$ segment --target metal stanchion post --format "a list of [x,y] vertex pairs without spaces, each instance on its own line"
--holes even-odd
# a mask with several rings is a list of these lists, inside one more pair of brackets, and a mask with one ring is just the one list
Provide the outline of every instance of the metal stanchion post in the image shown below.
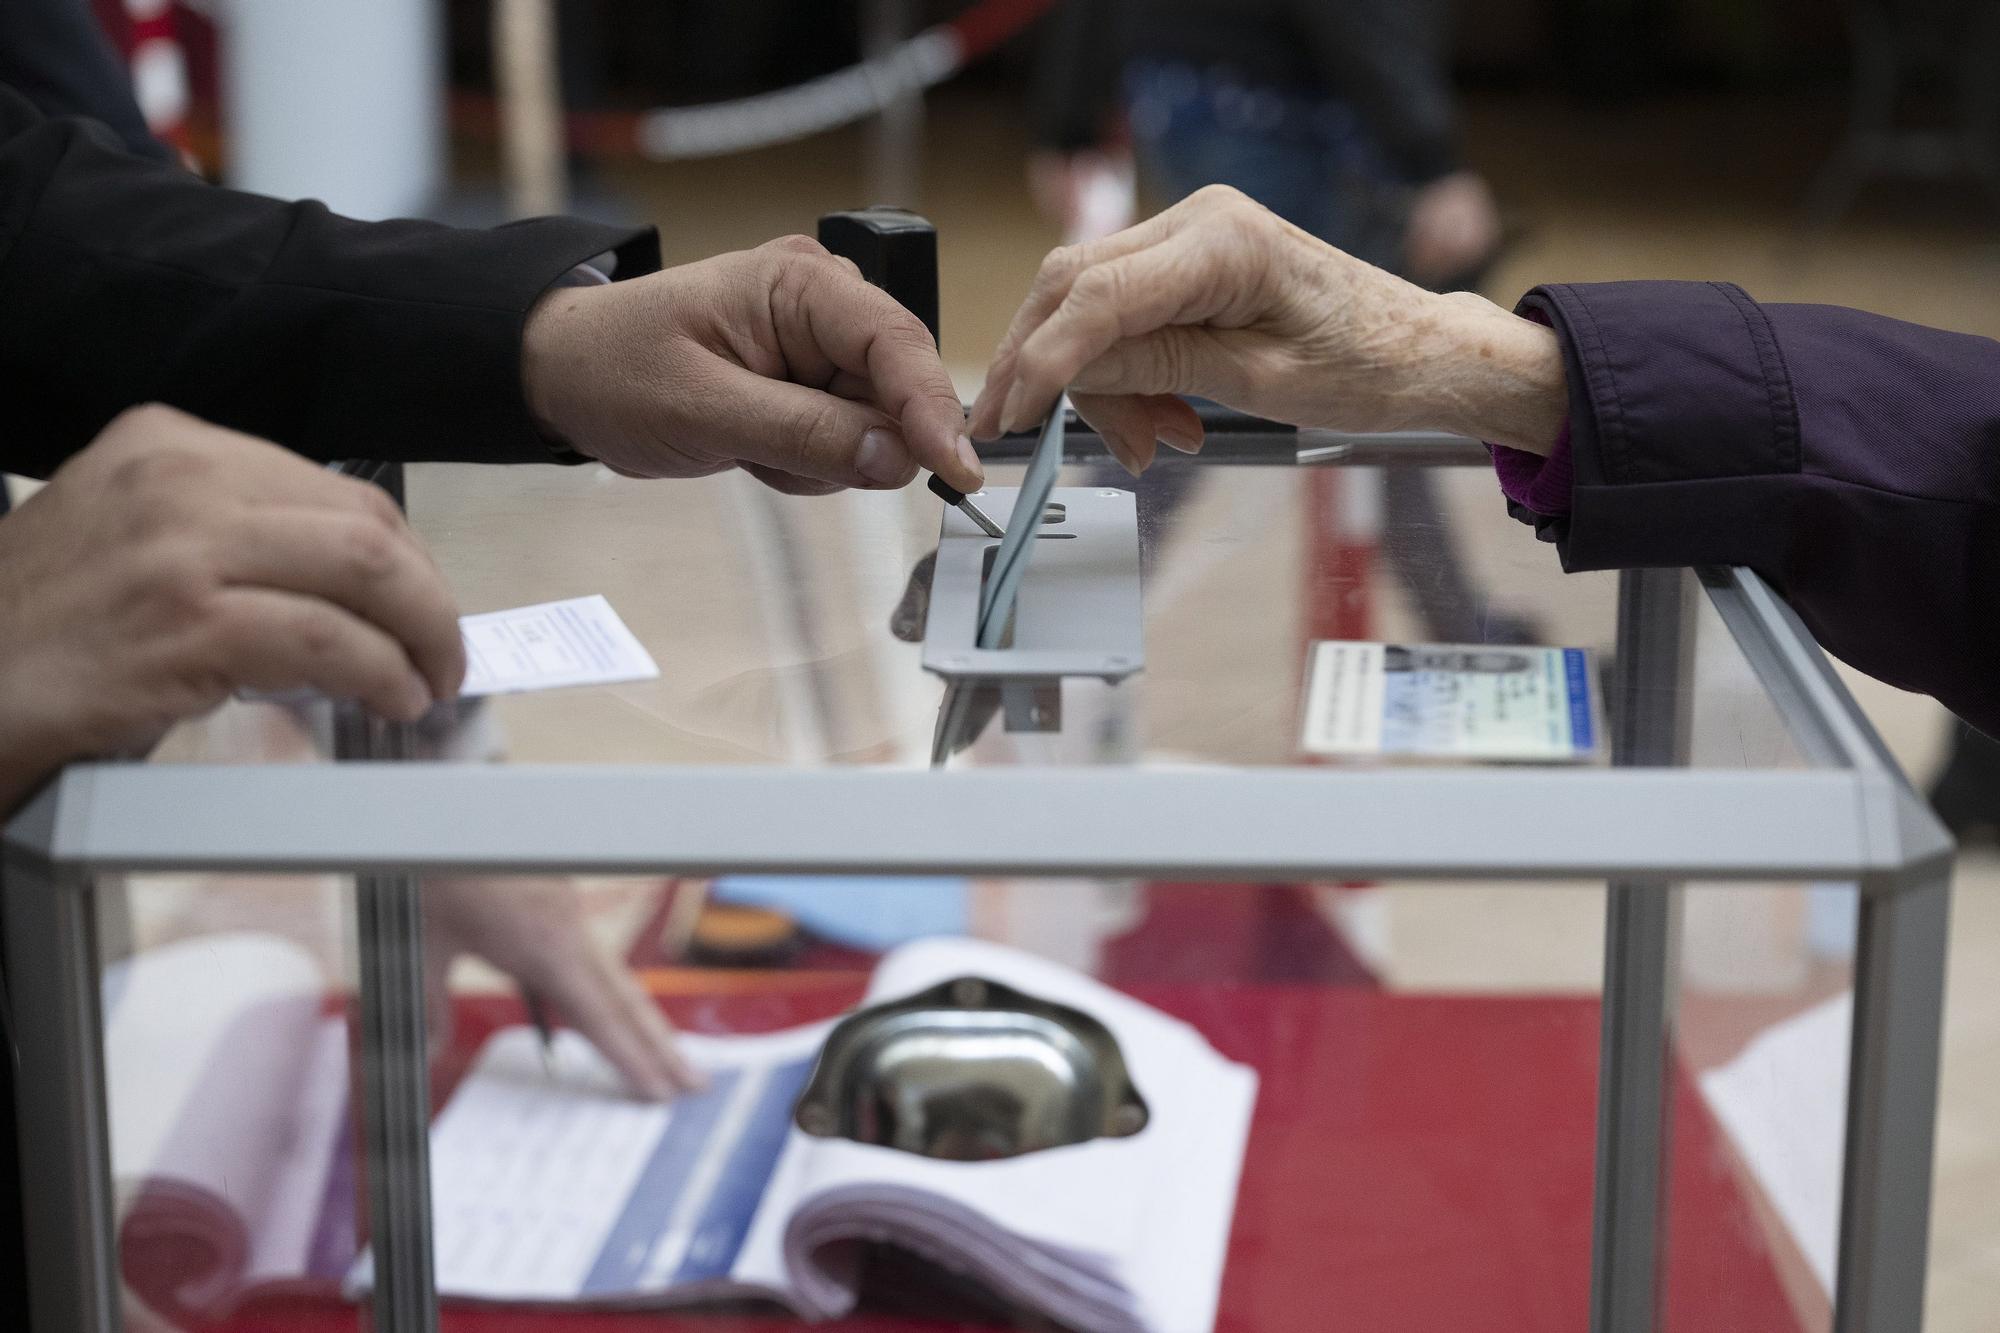
[[[924,105],[922,92],[913,88],[892,100],[876,119],[870,134],[868,169],[869,202],[913,209],[920,207],[921,158],[924,127]],[[866,0],[863,13],[863,55],[869,59],[890,52],[908,35],[914,16],[911,0]]]
[[493,19],[493,49],[499,107],[507,206],[513,217],[541,216],[565,211],[568,201],[566,158],[567,137],[558,58],[558,41],[552,0],[495,0]]

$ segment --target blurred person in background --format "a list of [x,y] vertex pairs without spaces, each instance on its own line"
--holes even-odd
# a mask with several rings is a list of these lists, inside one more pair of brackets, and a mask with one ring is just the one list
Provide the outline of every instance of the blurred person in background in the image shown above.
[[1144,176],[1170,203],[1212,183],[1232,186],[1303,229],[1355,256],[1436,289],[1467,285],[1492,261],[1502,242],[1499,215],[1489,186],[1459,160],[1448,64],[1448,6],[1441,0],[1064,0],[1052,16],[1033,84],[1035,151],[1029,168],[1037,199],[1067,225],[1077,218],[1093,163],[1116,159],[1123,118]]
[[[1123,136],[1128,131],[1142,179],[1170,203],[1213,183],[1231,186],[1330,245],[1438,291],[1470,286],[1491,263],[1501,245],[1501,224],[1491,190],[1457,155],[1444,0],[1064,0],[1050,18],[1034,77],[1031,189],[1071,241],[1092,239],[1129,222],[1129,212],[1112,204],[1129,170]],[[1382,549],[1416,601],[1431,637],[1454,642],[1520,638],[1527,627],[1480,616],[1480,600],[1465,581],[1431,477],[1422,469],[1389,469],[1382,476],[1385,517]]]

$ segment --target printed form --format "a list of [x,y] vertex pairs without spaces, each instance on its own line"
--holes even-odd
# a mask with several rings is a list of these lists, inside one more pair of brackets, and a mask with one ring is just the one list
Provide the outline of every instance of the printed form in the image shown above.
[[573,1031],[556,1034],[557,1079],[547,1077],[535,1032],[517,1027],[495,1038],[432,1130],[433,1203],[438,1291],[449,1296],[538,1302],[617,1301],[731,1276],[791,1128],[791,1109],[806,1080],[824,1028],[735,1042],[734,1059],[716,1059],[708,1043],[690,1035],[682,1040],[710,1071],[711,1088],[664,1104],[632,1100],[594,1049]]

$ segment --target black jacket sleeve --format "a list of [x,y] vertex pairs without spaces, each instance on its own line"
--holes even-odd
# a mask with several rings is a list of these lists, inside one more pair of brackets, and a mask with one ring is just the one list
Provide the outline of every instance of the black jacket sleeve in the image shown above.
[[1730,284],[1658,281],[1544,286],[1523,301],[1553,323],[1562,341],[1570,385],[1574,480],[1569,514],[1533,517],[1571,570],[1709,564],[1748,565],[1770,581],[1828,650],[1876,678],[1932,696],[1987,733],[2000,736],[2000,617],[1993,614],[2000,581],[2000,342],[1830,306],[1758,303]]
[[520,338],[526,312],[549,285],[588,258],[616,251],[620,278],[659,267],[657,235],[563,219],[543,219],[479,231],[412,221],[362,223],[336,216],[316,202],[289,203],[209,186],[168,165],[132,156],[102,125],[43,117],[15,92],[0,86],[0,467],[37,476],[50,472],[125,407],[156,400],[319,458],[528,462],[568,457],[545,443],[529,419],[520,378]]

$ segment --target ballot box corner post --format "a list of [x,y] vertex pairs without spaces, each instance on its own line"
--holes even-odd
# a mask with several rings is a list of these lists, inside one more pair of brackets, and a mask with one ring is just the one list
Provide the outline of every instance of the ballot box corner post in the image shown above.
[[[1670,1056],[1678,967],[1679,888],[1672,880],[1622,877],[1607,885],[1591,1287],[1591,1333],[1644,1333],[1657,1327],[1661,1238],[1664,1234]],[[1694,578],[1682,569],[1628,570],[1620,574],[1613,700],[1614,763],[1626,767],[1654,767],[1682,763],[1688,751],[1690,717],[1686,689],[1692,671]]]
[[66,778],[58,778],[8,823],[0,858],[0,932],[4,937],[7,1031],[13,1042],[14,1088],[31,1327],[84,1333],[114,1333],[123,1325],[116,1271],[112,1166],[108,1130],[94,877],[58,856],[59,818]]
[[1756,574],[1743,568],[1699,572],[1716,609],[1787,718],[1801,752],[1815,763],[1849,769],[1857,778],[1856,826],[1864,836],[1869,869],[1860,876],[1833,1322],[1834,1333],[1916,1333],[1922,1326],[1945,995],[1953,841],[1928,804],[1901,774],[1891,754],[1798,617]]
[[1916,793],[1902,789],[1902,827],[1917,840],[1932,834],[1944,848],[1863,884],[1860,894],[1833,1325],[1834,1333],[1898,1333],[1922,1329],[1940,1070],[1952,864],[1950,843]]
[[[359,1008],[364,1154],[373,1265],[373,1289],[369,1308],[374,1333],[436,1333],[438,1318],[433,1249],[429,1155],[429,1093],[420,881],[415,874],[391,869],[358,874],[354,882],[355,936],[359,967]],[[338,760],[408,760],[414,746],[411,727],[368,717],[344,704],[335,719],[335,752]]]

